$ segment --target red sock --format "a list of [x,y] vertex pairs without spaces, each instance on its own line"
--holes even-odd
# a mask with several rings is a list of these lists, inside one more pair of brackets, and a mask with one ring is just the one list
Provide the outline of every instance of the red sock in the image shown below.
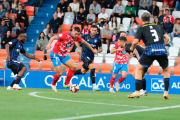
[[113,87],[115,81],[115,78],[111,77],[110,82],[110,88],[114,88]]
[[70,70],[68,71],[66,79],[65,84],[68,85],[75,72],[75,70],[68,69]]
[[56,85],[57,81],[59,80],[60,76],[56,75],[58,74],[56,73],[53,78],[53,80],[52,85]]
[[119,84],[125,80],[126,79],[121,76],[118,81]]

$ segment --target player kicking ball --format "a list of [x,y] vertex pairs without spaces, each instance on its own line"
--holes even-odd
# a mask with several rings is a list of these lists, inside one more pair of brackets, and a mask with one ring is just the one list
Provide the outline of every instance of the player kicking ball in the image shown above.
[[39,62],[41,61],[39,59],[34,57],[27,53],[26,52],[24,49],[22,44],[25,43],[26,39],[26,37],[27,37],[25,32],[21,30],[20,30],[19,34],[17,38],[18,39],[15,39],[11,41],[8,44],[7,43],[5,48],[7,53],[7,58],[6,63],[7,61],[7,67],[11,69],[14,74],[17,74],[17,76],[13,81],[10,86],[8,86],[7,90],[22,90],[22,89],[19,85],[20,82],[22,77],[23,77],[25,72],[26,72],[27,68],[21,63],[17,61],[17,57],[18,57],[20,53],[27,57],[27,58],[34,59]]
[[116,43],[115,43],[113,48],[111,49],[110,53],[112,54],[116,53],[115,59],[113,65],[113,75],[110,80],[110,90],[108,90],[112,93],[115,93],[113,89],[113,86],[116,78],[119,72],[120,69],[120,71],[122,74],[123,75],[119,78],[118,82],[115,83],[116,91],[119,91],[120,85],[120,83],[124,81],[127,75],[128,70],[127,65],[127,58],[125,48],[121,48],[123,47],[122,45],[126,44],[127,40],[126,37],[122,36],[121,36]]
[[[83,50],[81,57],[81,58],[83,62],[83,68],[81,69],[76,70],[74,75],[78,75],[82,74],[84,75],[90,68],[90,75],[93,86],[93,91],[100,91],[100,89],[96,86],[95,79],[95,67],[93,63],[94,57],[94,53],[88,48],[87,48],[84,44],[82,48]],[[86,42],[90,44],[93,49],[98,49],[98,53],[102,52],[102,46],[101,39],[96,35],[98,31],[98,27],[96,25],[92,25],[90,30],[90,34],[83,35],[81,36]],[[81,51],[81,50],[80,46],[79,46],[76,41],[76,45],[80,51]]]
[[169,83],[170,77],[168,68],[168,64],[167,51],[165,47],[165,45],[169,42],[169,38],[168,36],[162,27],[158,25],[149,23],[150,19],[150,14],[146,12],[144,13],[143,13],[141,17],[143,22],[143,25],[139,28],[137,32],[134,40],[130,49],[132,53],[136,47],[136,46],[140,40],[144,40],[143,41],[145,44],[145,49],[143,54],[139,60],[139,62],[136,68],[135,77],[135,86],[136,90],[133,94],[129,95],[128,94],[128,98],[137,98],[140,96],[141,80],[142,82],[143,71],[144,67],[149,68],[151,64],[152,64],[154,60],[157,60],[162,68],[163,68],[164,78],[164,84],[165,88],[164,95],[164,99],[167,100],[169,99],[168,93],[169,87]]
[[70,68],[67,74],[66,80],[63,86],[63,87],[67,88],[71,86],[70,83],[70,81],[75,72],[76,68],[74,62],[68,54],[67,56],[67,50],[76,42],[80,42],[86,46],[88,48],[95,54],[98,55],[98,54],[97,50],[95,50],[84,40],[79,36],[80,32],[80,31],[79,27],[75,27],[72,31],[71,33],[71,31],[64,33],[60,34],[56,36],[51,37],[49,42],[46,48],[48,50],[52,49],[51,48],[51,44],[54,40],[58,40],[55,44],[53,49],[52,50],[50,54],[50,57],[52,61],[54,66],[57,73],[54,75],[52,84],[51,85],[53,91],[57,92],[56,85],[57,82],[61,76],[63,72],[63,69],[61,65],[61,62],[65,65]]

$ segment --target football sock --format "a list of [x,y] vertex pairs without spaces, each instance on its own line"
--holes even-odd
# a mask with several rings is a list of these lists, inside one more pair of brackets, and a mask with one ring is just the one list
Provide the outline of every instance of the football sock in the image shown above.
[[68,69],[70,70],[68,71],[66,79],[65,84],[68,85],[75,72],[75,70]]
[[170,78],[164,78],[164,81],[165,91],[168,91],[169,89],[169,82]]
[[111,77],[110,82],[110,88],[114,88],[113,87],[115,81],[115,78]]
[[136,91],[140,91],[141,87],[141,80],[135,80],[135,83]]
[[74,75],[77,75],[82,74],[81,69],[79,69],[75,71]]
[[59,80],[60,76],[56,75],[58,74],[56,73],[53,78],[53,80],[52,85],[56,85],[57,81]]
[[95,68],[93,69],[91,69],[90,74],[91,80],[93,85],[95,82]]
[[21,77],[19,76],[17,76],[17,81],[16,79],[15,84],[19,84],[21,80]]
[[146,82],[145,77],[141,82],[142,85],[142,89],[145,90],[146,90]]
[[119,84],[125,80],[127,78],[124,78],[121,76],[118,81]]
[[14,85],[16,80],[13,80],[13,81],[10,86],[13,87],[13,85]]

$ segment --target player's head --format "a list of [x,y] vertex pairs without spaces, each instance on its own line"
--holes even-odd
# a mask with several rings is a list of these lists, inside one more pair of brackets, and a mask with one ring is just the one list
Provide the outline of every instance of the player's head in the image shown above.
[[175,19],[177,20],[177,24],[180,24],[180,18]]
[[118,38],[118,41],[121,48],[124,48],[126,43],[127,43],[127,38],[124,36],[120,36],[122,37]]
[[168,17],[166,17],[166,22],[169,23],[170,22],[170,18]]
[[15,33],[17,33],[17,38],[20,42],[25,43],[26,41],[26,36],[27,38],[26,32],[22,30],[19,30]]
[[144,12],[141,17],[142,18],[142,22],[145,23],[149,23],[150,21],[150,13],[146,12]]
[[88,24],[86,24],[88,23],[84,24],[84,29],[86,29],[87,31],[88,27]]
[[79,36],[80,32],[80,28],[78,27],[74,27],[71,33],[72,37],[74,37],[74,38],[78,36]]
[[123,31],[121,32],[120,33],[120,38],[122,36],[126,37],[126,33],[127,32]]
[[98,31],[98,27],[96,25],[92,25],[90,29],[90,32],[91,36],[95,36],[96,35]]

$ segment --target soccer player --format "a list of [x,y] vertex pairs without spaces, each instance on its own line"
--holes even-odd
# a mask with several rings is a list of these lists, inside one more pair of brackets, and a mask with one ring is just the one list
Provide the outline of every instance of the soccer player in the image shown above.
[[[93,91],[99,91],[100,89],[96,86],[95,79],[95,66],[93,64],[94,57],[94,53],[88,48],[84,45],[83,44],[82,52],[83,50],[81,58],[83,62],[83,68],[81,69],[76,70],[74,75],[76,75],[85,74],[90,68],[90,75],[93,86]],[[92,25],[90,30],[90,34],[86,34],[81,36],[83,39],[91,45],[93,49],[98,49],[98,53],[102,52],[102,47],[101,38],[100,38],[96,35],[98,31],[98,27],[96,25]],[[78,49],[81,49],[80,46],[78,46],[77,42],[76,42]]]
[[137,32],[134,40],[130,49],[132,53],[136,47],[136,46],[140,40],[144,40],[143,41],[145,44],[145,50],[143,54],[139,60],[139,62],[136,68],[135,77],[135,83],[136,91],[130,95],[128,95],[128,98],[137,98],[140,96],[140,92],[141,82],[143,74],[143,70],[146,66],[148,69],[155,59],[156,60],[157,60],[162,68],[163,68],[164,78],[164,84],[165,88],[164,95],[164,99],[167,100],[169,99],[168,92],[169,88],[169,84],[170,76],[168,70],[168,64],[167,51],[165,47],[165,45],[169,42],[169,38],[168,36],[162,27],[158,25],[149,23],[150,21],[150,14],[146,12],[144,13],[143,13],[141,17],[143,22],[143,25],[139,28]]
[[25,72],[26,72],[27,68],[21,63],[17,61],[17,57],[19,56],[19,52],[20,53],[27,57],[27,58],[34,59],[39,62],[41,61],[39,59],[32,56],[25,51],[22,44],[25,43],[26,39],[26,37],[27,37],[25,32],[21,30],[20,31],[20,32],[17,38],[18,39],[15,39],[11,41],[7,44],[6,45],[7,59],[6,63],[7,61],[7,67],[11,69],[14,74],[17,74],[17,76],[11,84],[12,85],[8,86],[7,90],[22,90],[22,89],[19,85],[20,82],[22,77],[23,77]]
[[120,69],[120,71],[122,74],[123,75],[119,78],[118,82],[115,83],[116,89],[116,91],[120,91],[119,90],[120,83],[124,81],[127,75],[128,70],[127,65],[127,58],[125,48],[122,48],[122,45],[126,43],[127,41],[126,37],[122,36],[118,39],[118,41],[113,45],[115,46],[111,49],[110,53],[112,54],[116,53],[116,54],[113,65],[113,75],[110,80],[110,90],[108,90],[112,93],[115,93],[113,89],[113,86],[116,78],[119,72]]
[[[67,74],[66,80],[63,86],[66,88],[70,87],[70,81],[75,72],[76,68],[74,62],[67,53],[68,48],[69,48],[76,42],[80,42],[90,49],[94,54],[98,55],[98,54],[97,50],[93,49],[88,43],[79,36],[80,32],[80,31],[79,27],[74,27],[74,29],[72,31],[60,34],[56,36],[51,37],[49,42],[46,48],[47,50],[51,49],[51,44],[54,40],[58,40],[55,44],[55,45],[50,54],[50,57],[52,61],[57,73],[54,76],[53,81],[51,86],[53,91],[57,92],[56,85],[56,84],[63,72],[61,64],[61,62],[66,65],[66,66],[70,68]],[[79,53],[81,52],[79,49]]]

